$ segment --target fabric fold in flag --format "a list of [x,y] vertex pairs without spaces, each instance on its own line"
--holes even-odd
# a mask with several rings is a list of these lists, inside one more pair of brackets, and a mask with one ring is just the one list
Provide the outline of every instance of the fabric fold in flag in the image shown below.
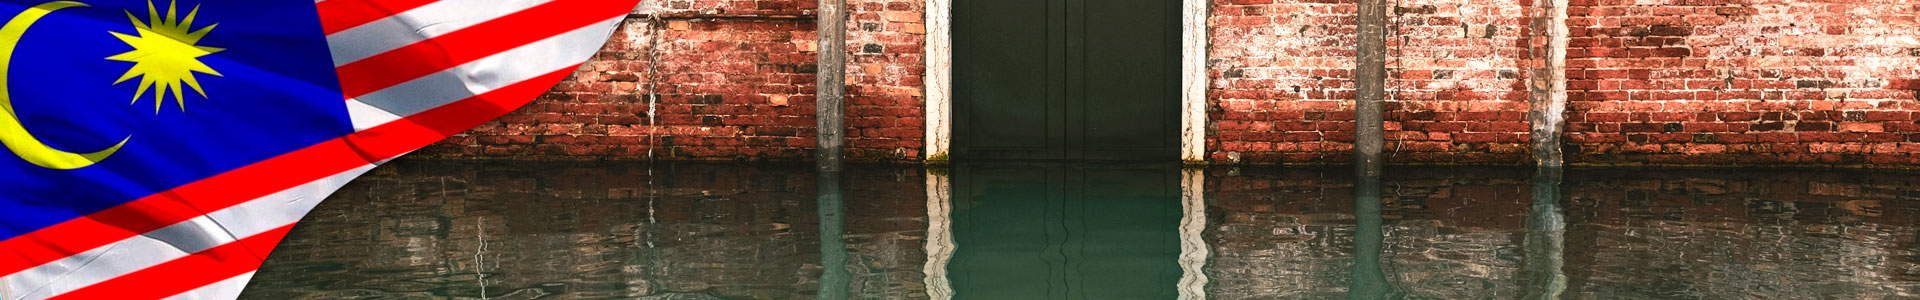
[[501,116],[540,96],[592,57],[639,0],[59,0],[0,0],[0,108],[0,142],[9,153],[0,154],[0,291],[0,299],[233,299],[288,229],[326,196],[374,166]]

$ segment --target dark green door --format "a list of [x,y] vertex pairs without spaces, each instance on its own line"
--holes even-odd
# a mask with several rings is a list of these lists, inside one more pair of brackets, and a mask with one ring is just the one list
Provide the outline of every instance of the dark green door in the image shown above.
[[1179,0],[955,0],[954,5],[954,130],[952,154],[956,160],[1011,159],[1067,160],[1177,160],[1178,152]]

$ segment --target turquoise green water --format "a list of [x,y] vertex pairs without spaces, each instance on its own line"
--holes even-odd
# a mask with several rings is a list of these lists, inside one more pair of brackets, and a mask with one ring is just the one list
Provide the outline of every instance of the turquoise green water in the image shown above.
[[1384,178],[1357,178],[1346,167],[1181,169],[1171,165],[965,165],[939,169],[854,166],[838,176],[823,177],[804,166],[592,164],[402,161],[381,168],[345,188],[310,214],[261,268],[243,299],[1389,299],[1920,299],[1920,177],[1894,171],[1581,169],[1542,173],[1530,169],[1389,167]]
[[952,240],[957,247],[946,273],[960,299],[1171,299],[1177,295],[1175,288],[1183,272],[1176,260],[1181,251],[1179,227],[1182,215],[1178,170],[1077,168],[1054,166],[1005,166],[997,167],[961,167],[955,171],[950,215]]

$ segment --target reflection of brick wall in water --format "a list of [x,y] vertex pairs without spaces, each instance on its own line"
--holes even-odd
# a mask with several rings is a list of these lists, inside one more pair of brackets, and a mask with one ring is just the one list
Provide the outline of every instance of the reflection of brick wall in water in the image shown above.
[[[401,161],[349,186],[304,221],[255,278],[249,299],[327,299],[351,296],[472,297],[481,289],[473,274],[483,270],[489,296],[553,294],[550,299],[653,297],[675,295],[767,299],[807,299],[817,291],[822,270],[812,173],[802,167],[658,166],[650,177],[646,167],[599,166],[579,168],[533,164],[442,164]],[[1791,170],[1777,173],[1717,171],[1573,171],[1566,173],[1564,269],[1571,298],[1698,298],[1716,295],[1758,297],[1772,293],[1797,299],[1844,295],[1893,298],[1920,296],[1920,240],[1920,176]],[[1348,170],[1215,168],[1207,179],[1210,294],[1217,299],[1339,298],[1347,288],[1354,231],[1351,174]],[[1517,298],[1525,291],[1527,263],[1539,258],[1527,250],[1528,170],[1460,168],[1391,169],[1384,185],[1385,246],[1381,264],[1392,286],[1412,296],[1436,298]],[[853,170],[845,202],[850,296],[866,299],[925,298],[923,243],[927,227],[923,170]]]
[[[250,298],[330,298],[345,294],[396,296],[477,296],[482,284],[474,279],[476,270],[485,274],[487,294],[494,297],[554,295],[561,299],[661,296],[687,294],[737,298],[780,299],[811,297],[818,286],[820,249],[812,173],[802,169],[719,167],[728,169],[649,178],[645,168],[498,167],[401,162],[381,169],[342,190],[301,223],[254,280]],[[906,209],[908,203],[886,203],[877,211],[874,205],[848,205],[862,217],[845,220],[856,295],[923,295],[916,274],[925,258],[919,250],[925,227],[904,226],[924,216],[925,209]],[[921,185],[919,173],[873,174],[852,173],[851,193],[925,192],[892,185]],[[912,203],[913,194],[889,195],[890,199]],[[648,194],[662,197],[649,202]]]
[[[1629,171],[1569,171],[1564,191],[1568,225],[1562,256],[1571,294],[1583,298],[1689,298],[1719,295],[1749,298],[1898,297],[1920,296],[1920,246],[1920,178],[1907,174],[1853,174],[1811,171],[1772,173],[1708,171]],[[1342,297],[1346,291],[1354,230],[1350,171],[1246,169],[1233,174],[1216,169],[1208,180],[1211,291],[1221,299],[1305,298]],[[1525,293],[1527,253],[1528,175],[1525,171],[1422,169],[1391,172],[1384,184],[1386,245],[1381,264],[1391,284],[1402,293],[1438,298],[1518,298]],[[1460,174],[1474,175],[1413,177],[1396,174]]]
[[1686,295],[1728,295],[1735,298],[1900,298],[1920,296],[1920,285],[1910,283],[1920,276],[1920,244],[1915,243],[1916,225],[1920,223],[1920,179],[1908,174],[1848,174],[1832,172],[1802,171],[1782,175],[1721,172],[1715,174],[1587,172],[1569,174],[1568,178],[1586,177],[1568,187],[1570,216],[1567,249],[1596,249],[1588,252],[1568,252],[1567,261],[1572,292],[1590,299],[1599,295],[1633,297],[1672,297]]
[[[1209,263],[1210,291],[1217,299],[1342,298],[1348,285],[1354,232],[1352,175],[1347,171],[1250,169],[1232,174],[1216,169],[1207,181],[1211,217],[1207,237],[1213,248]],[[1526,172],[1481,172],[1472,177],[1389,177],[1385,184],[1386,245],[1381,264],[1391,283],[1403,293],[1445,299],[1481,297],[1511,298],[1520,296],[1520,265],[1511,259],[1522,245],[1527,200]],[[1452,174],[1447,172],[1398,172],[1394,174]]]
[[851,185],[845,197],[846,236],[850,256],[847,268],[852,276],[849,296],[859,299],[927,299],[922,270],[927,261],[924,244],[928,229],[924,170],[908,168],[889,171],[859,172],[852,174]]
[[[1525,256],[1526,218],[1529,212],[1529,173],[1524,170],[1508,169],[1440,170],[1397,172],[1405,176],[1390,175],[1384,183],[1383,194],[1386,199],[1386,262],[1382,263],[1386,273],[1405,293],[1443,299],[1492,298],[1512,299],[1523,298],[1524,264],[1517,258]],[[1441,175],[1462,173],[1474,175]]]
[[1221,299],[1328,298],[1342,295],[1346,287],[1346,266],[1351,260],[1350,246],[1353,229],[1351,219],[1351,186],[1338,179],[1287,182],[1284,186],[1269,180],[1243,180],[1239,177],[1214,177],[1207,180],[1209,195],[1209,227],[1206,232],[1212,254],[1208,261],[1209,293],[1219,295]]

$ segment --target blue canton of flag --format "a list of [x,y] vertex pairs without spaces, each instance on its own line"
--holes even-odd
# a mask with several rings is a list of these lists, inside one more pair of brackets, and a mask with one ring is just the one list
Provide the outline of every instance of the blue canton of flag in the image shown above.
[[[0,126],[9,129],[0,138],[12,152],[0,158],[0,179],[19,189],[4,196],[25,201],[1,201],[0,238],[10,238],[248,164],[353,132],[313,4],[302,1],[263,1],[241,0],[186,4],[133,1],[47,2],[36,7],[7,3],[0,16],[45,11],[38,20],[15,16],[0,33],[0,50],[13,47],[3,76],[7,91],[0,98],[17,118],[0,117]],[[43,146],[64,153],[98,152],[120,145],[118,149],[85,166],[49,167],[35,165],[33,156],[53,156],[24,149]],[[65,8],[43,10],[60,3],[69,3]],[[202,47],[220,49],[208,54]]]

